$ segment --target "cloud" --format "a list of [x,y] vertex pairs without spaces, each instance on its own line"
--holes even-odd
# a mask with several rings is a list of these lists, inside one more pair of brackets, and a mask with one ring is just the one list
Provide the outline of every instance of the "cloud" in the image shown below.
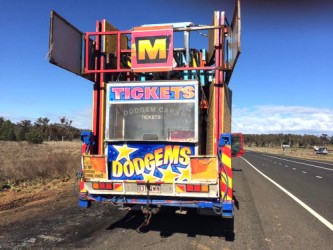
[[238,131],[247,134],[283,133],[306,134],[320,134],[324,133],[329,134],[333,134],[333,109],[322,109],[313,107],[291,106],[283,106],[266,105],[262,106],[258,106],[243,108],[233,107],[232,122],[232,130],[236,132]]

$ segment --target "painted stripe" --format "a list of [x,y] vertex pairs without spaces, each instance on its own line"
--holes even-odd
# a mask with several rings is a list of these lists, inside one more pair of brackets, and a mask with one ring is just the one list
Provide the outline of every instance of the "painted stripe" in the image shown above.
[[316,218],[326,226],[332,231],[333,231],[333,224],[331,223],[322,216],[315,211],[310,207],[307,205],[302,201],[287,190],[270,178],[263,173],[255,167],[248,161],[242,157],[239,158],[241,158],[246,162],[255,170],[264,177],[277,187],[295,201],[305,209]]
[[[231,146],[229,145],[227,145],[222,148],[222,162],[224,166],[222,169],[221,176],[221,193],[222,197],[224,196],[226,189],[227,191],[227,186],[226,179],[228,179],[228,187],[227,200],[232,200],[232,196],[233,192],[232,187],[232,177],[231,158]],[[224,170],[225,169],[226,172],[223,172]]]
[[[220,181],[220,192],[221,198],[224,197],[225,194],[227,189],[227,185],[225,179],[221,177],[223,176],[221,174]],[[229,196],[232,196],[232,179],[230,178],[228,178],[228,191],[227,195]]]
[[228,157],[229,158],[231,158],[231,146],[230,145],[226,145],[223,147],[223,151],[222,151],[224,155]]
[[267,155],[265,156],[275,158],[291,162],[300,164],[310,166],[317,168],[323,169],[331,171],[333,171],[333,169],[329,168],[321,167],[316,165],[300,162],[286,159],[273,156]]
[[[230,176],[228,179],[228,186],[231,190],[232,188],[232,179]],[[225,177],[226,179],[226,174],[224,173],[222,173],[223,179],[223,181]],[[226,188],[226,184],[224,180],[223,183],[225,186]]]
[[82,180],[81,179],[79,188],[81,193],[85,193],[86,191],[84,184],[84,181]]

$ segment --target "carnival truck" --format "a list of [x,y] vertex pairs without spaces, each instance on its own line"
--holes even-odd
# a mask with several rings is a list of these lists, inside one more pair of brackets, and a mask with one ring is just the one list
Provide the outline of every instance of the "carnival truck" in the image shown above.
[[[240,53],[240,2],[237,0],[231,23],[227,20],[225,12],[215,11],[213,15],[213,23],[209,25],[198,25],[192,22],[153,24],[148,24],[124,30],[119,30],[105,20],[96,22],[96,31],[82,33],[54,11],[51,12],[49,58],[50,62],[83,77],[92,82],[92,127],[90,131],[83,131],[81,135],[82,145],[82,159],[80,171],[79,206],[89,208],[92,202],[110,203],[122,208],[139,208],[148,215],[164,207],[173,207],[179,210],[196,209],[201,213],[210,212],[225,218],[233,218],[234,212],[232,166],[232,156],[238,156],[244,153],[241,134],[231,134],[231,123],[232,92],[229,86],[231,76]],[[203,48],[192,48],[192,39],[203,39]]]

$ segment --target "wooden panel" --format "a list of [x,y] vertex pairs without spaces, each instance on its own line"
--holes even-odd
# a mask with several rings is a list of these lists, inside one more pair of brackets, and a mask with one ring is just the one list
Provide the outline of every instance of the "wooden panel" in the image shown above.
[[[110,53],[116,54],[117,52],[117,43],[118,45],[117,35],[106,35],[105,37],[104,46],[104,50],[106,54],[112,54]],[[104,31],[118,31],[118,29],[105,20],[103,20],[105,29]],[[128,39],[126,35],[121,35],[121,49],[128,49]]]
[[[208,110],[207,125],[207,129],[206,127],[207,132],[206,151],[206,155],[215,155],[214,148],[214,137],[216,130],[216,122],[217,118],[215,118],[216,103],[215,100],[215,91],[218,89],[211,83],[209,91],[210,101]],[[221,133],[231,133],[232,103],[232,92],[229,87],[225,86],[222,91],[223,97],[222,95],[223,101],[223,106],[219,115],[219,118],[223,125]],[[217,137],[216,140],[220,140]]]
[[224,101],[223,119],[223,129],[222,133],[231,133],[231,129],[232,119],[231,120],[232,114],[232,92],[230,88],[226,86],[224,88],[224,97],[223,95],[224,100],[223,103]]
[[214,84],[212,83],[209,88],[209,99],[208,108],[207,127],[207,134],[206,151],[206,155],[213,155],[215,154],[214,149],[214,136],[216,127],[215,115],[215,91]]
[[49,45],[49,51],[48,55],[50,63],[54,64],[71,72],[81,76],[82,74],[82,43],[83,33],[76,28],[63,18],[54,11],[52,11],[51,14],[50,24]]

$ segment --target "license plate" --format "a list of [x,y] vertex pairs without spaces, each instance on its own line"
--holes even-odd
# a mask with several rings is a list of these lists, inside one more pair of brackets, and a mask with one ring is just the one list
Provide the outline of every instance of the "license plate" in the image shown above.
[[[162,192],[160,190],[160,185],[149,185],[149,193],[158,193]],[[137,188],[138,193],[147,193],[147,186],[145,185],[139,185],[138,183]]]

